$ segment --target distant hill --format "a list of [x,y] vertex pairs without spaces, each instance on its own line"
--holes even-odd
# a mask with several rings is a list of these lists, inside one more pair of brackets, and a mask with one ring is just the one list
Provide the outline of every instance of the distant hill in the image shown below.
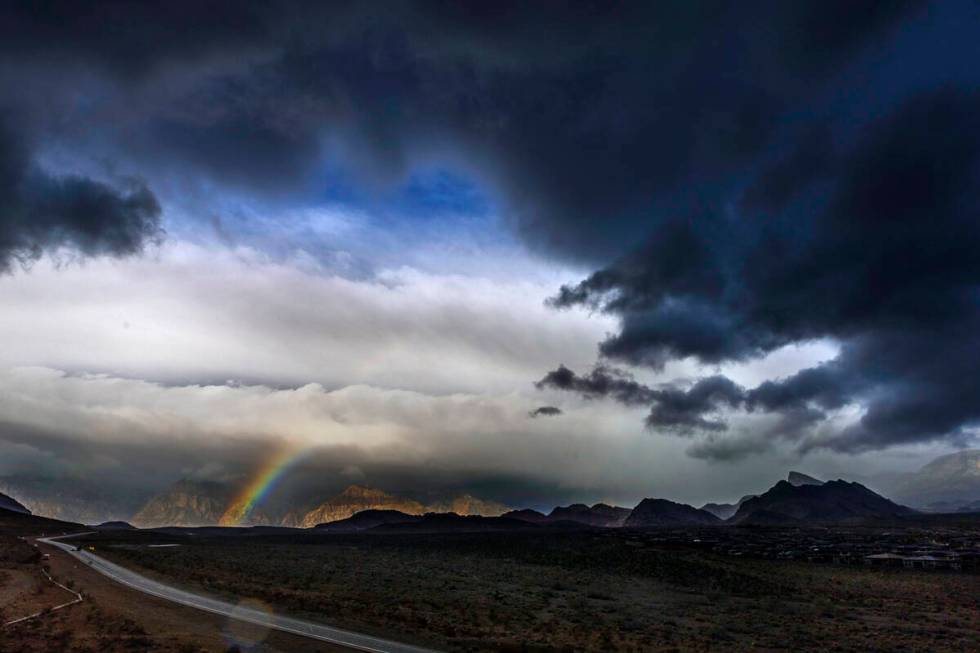
[[787,482],[794,486],[813,485],[822,485],[823,482],[809,475],[794,471],[789,471],[787,478]]
[[30,515],[31,511],[10,496],[0,493],[0,509],[1,509],[16,513]]
[[787,481],[780,481],[764,494],[743,503],[736,513],[729,521],[738,524],[769,524],[796,521],[821,522],[840,522],[876,518],[884,518],[915,514],[914,510],[895,503],[877,494],[858,483],[837,480],[816,485],[810,484],[794,485]]
[[533,523],[543,523],[548,521],[548,516],[536,510],[530,509],[522,509],[520,510],[513,510],[503,514],[502,517],[521,520]]
[[80,524],[51,519],[22,512],[0,509],[0,534],[7,535],[50,535],[91,530]]
[[915,507],[945,512],[954,512],[980,505],[980,449],[971,449],[945,455],[935,459],[916,472],[908,475],[898,482],[892,492],[897,499]]
[[634,508],[625,522],[624,526],[630,528],[668,528],[698,525],[711,525],[720,524],[721,520],[713,514],[686,504],[678,503],[664,499],[647,498],[642,501]]
[[488,532],[517,531],[541,528],[539,526],[523,520],[501,517],[463,516],[452,513],[429,513],[413,521],[384,524],[371,528],[369,532],[390,532],[394,533],[409,532],[445,533],[450,532]]
[[980,513],[980,499],[973,501],[946,501],[934,502],[922,507],[923,510],[935,513]]
[[356,513],[352,516],[342,520],[319,524],[315,527],[318,531],[339,532],[367,530],[381,525],[411,522],[417,522],[423,518],[418,515],[412,515],[395,510],[380,510],[370,509]]
[[223,526],[171,527],[163,527],[139,530],[135,533],[152,539],[162,535],[174,538],[195,537],[260,537],[272,535],[285,535],[302,534],[306,531],[299,529],[276,526],[253,525],[235,527]]
[[536,510],[530,509],[515,510],[504,513],[501,517],[537,524],[575,523],[589,526],[602,527],[620,527],[631,512],[630,508],[617,507],[602,503],[597,503],[592,506],[584,504],[574,504],[556,507],[547,515]]
[[554,508],[547,516],[548,522],[569,521],[599,527],[621,527],[631,513],[631,509],[612,506],[602,503],[597,503],[592,506],[588,506],[584,504],[572,504],[568,506]]
[[137,530],[132,524],[124,521],[109,521],[93,526],[97,530]]
[[735,514],[740,506],[746,501],[758,495],[745,495],[738,502],[731,504],[708,503],[702,506],[700,509],[711,513],[720,519],[724,520],[729,518]]

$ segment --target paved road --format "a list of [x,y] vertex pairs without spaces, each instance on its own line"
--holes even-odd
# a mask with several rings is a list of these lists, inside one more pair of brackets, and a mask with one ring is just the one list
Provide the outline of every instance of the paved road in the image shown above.
[[98,556],[86,550],[76,551],[74,546],[60,541],[80,534],[69,536],[40,538],[39,541],[62,549],[100,573],[122,584],[145,593],[184,605],[277,630],[348,647],[355,650],[373,653],[436,653],[432,650],[382,639],[289,617],[277,615],[199,595],[155,581]]

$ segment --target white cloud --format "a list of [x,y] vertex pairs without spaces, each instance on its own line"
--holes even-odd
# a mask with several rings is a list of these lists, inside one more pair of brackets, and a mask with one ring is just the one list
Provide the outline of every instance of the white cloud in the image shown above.
[[[20,469],[63,468],[109,474],[124,473],[140,455],[159,477],[208,472],[204,465],[220,465],[221,473],[233,477],[261,447],[281,440],[348,453],[334,460],[337,475],[385,486],[374,474],[385,466],[484,478],[521,479],[544,492],[584,501],[605,500],[628,504],[646,496],[663,496],[697,503],[759,491],[800,460],[784,448],[759,446],[757,454],[725,465],[688,456],[691,440],[649,432],[643,429],[643,410],[533,388],[532,382],[560,363],[582,371],[595,363],[596,343],[616,327],[606,316],[547,309],[542,300],[573,275],[540,264],[532,274],[468,276],[433,273],[407,267],[385,270],[366,281],[334,276],[300,251],[291,259],[271,258],[251,249],[204,248],[175,239],[147,257],[125,260],[91,260],[59,266],[44,258],[31,271],[0,277],[0,455]],[[747,386],[774,375],[784,375],[834,355],[832,343],[812,343],[725,371]],[[823,452],[808,472],[877,466],[877,459],[862,456],[839,458]],[[533,420],[527,413],[541,405],[561,406],[562,416]],[[706,370],[693,366],[668,370],[660,380],[701,374]]]
[[[133,474],[134,459],[170,480],[217,464],[231,476],[255,464],[254,455],[268,455],[270,443],[289,443],[291,448],[333,452],[330,462],[339,482],[355,480],[387,487],[389,480],[370,471],[381,469],[413,470],[416,493],[424,494],[427,473],[450,475],[458,479],[520,479],[553,495],[584,501],[607,500],[630,505],[645,496],[662,496],[692,502],[735,497],[767,487],[800,461],[780,450],[764,451],[752,458],[724,465],[686,456],[690,440],[653,434],[642,429],[642,409],[627,410],[613,403],[535,392],[430,395],[420,392],[360,385],[328,390],[315,383],[293,389],[278,389],[260,385],[171,386],[104,375],[75,375],[38,367],[0,371],[0,459],[15,451],[21,465],[73,468],[77,473]],[[811,473],[840,469],[843,461],[852,469],[876,470],[874,458],[821,456],[818,464],[804,467]],[[527,414],[534,406],[559,400],[565,413],[550,420],[531,419]],[[7,434],[12,422],[46,435],[27,445]]]
[[[238,447],[247,439],[257,442],[284,441],[294,448],[317,448],[356,451],[360,459],[374,465],[427,466],[437,469],[528,478],[559,487],[633,486],[633,492],[642,492],[650,466],[631,462],[631,449],[658,447],[656,441],[638,427],[640,420],[612,404],[577,401],[560,420],[531,420],[527,413],[539,399],[533,390],[527,393],[426,395],[418,392],[357,385],[330,391],[315,383],[295,389],[277,389],[259,385],[174,386],[102,375],[71,375],[50,368],[15,368],[0,373],[0,418],[50,433],[64,433],[93,452],[103,446],[192,448],[206,441],[210,450]],[[364,476],[364,471],[350,463],[340,468],[346,476]]]
[[0,278],[0,341],[4,342],[0,366],[44,365],[60,369],[107,372],[124,376],[172,381],[240,379],[282,385],[301,385],[312,382],[335,387],[362,383],[439,393],[495,391],[526,387],[559,362],[582,367],[592,363],[596,342],[613,326],[609,319],[576,311],[556,313],[542,305],[560,280],[528,282],[430,274],[409,268],[384,271],[371,280],[350,280],[316,269],[309,260],[275,261],[251,249],[204,249],[178,240],[162,247],[155,256],[124,260],[95,260],[59,267],[46,258],[30,271]]

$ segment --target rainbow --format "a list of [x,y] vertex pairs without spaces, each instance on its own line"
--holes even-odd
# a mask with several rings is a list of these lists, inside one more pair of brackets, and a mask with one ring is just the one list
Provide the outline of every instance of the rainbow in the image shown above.
[[247,483],[225,511],[219,522],[223,526],[234,526],[244,524],[254,508],[276,487],[278,483],[293,466],[305,456],[306,450],[287,448],[268,461],[258,471],[251,481]]

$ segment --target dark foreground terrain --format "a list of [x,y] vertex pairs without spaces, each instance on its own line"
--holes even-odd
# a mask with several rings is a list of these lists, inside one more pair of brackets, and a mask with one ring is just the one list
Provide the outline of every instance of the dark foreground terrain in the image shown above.
[[[43,545],[35,547],[33,535],[51,535],[82,530],[83,526],[38,517],[18,515],[0,509],[0,621],[4,624],[26,616],[39,614],[34,618],[0,627],[0,653],[225,653],[232,651],[255,653],[330,653],[345,650],[281,632],[262,632],[219,616],[184,607],[137,592],[107,579],[58,549]],[[83,600],[61,609],[52,609],[74,599],[74,595],[52,583],[48,576],[83,596]],[[250,649],[246,644],[256,642]]]
[[[352,629],[456,651],[975,651],[980,637],[980,577],[972,570],[944,571],[770,559],[767,546],[754,558],[707,541],[696,532],[670,534],[621,530],[587,530],[562,532],[353,534],[270,533],[229,537],[211,533],[104,532],[85,539],[95,552],[156,577],[221,597],[257,599],[274,609]],[[779,542],[773,551],[805,549],[815,536],[824,541],[896,539],[894,527],[851,532],[751,531],[751,540]],[[971,526],[963,531],[943,527],[962,544],[975,536]],[[725,538],[742,538],[737,529],[725,529]],[[915,530],[916,537],[936,540],[935,534]]]

